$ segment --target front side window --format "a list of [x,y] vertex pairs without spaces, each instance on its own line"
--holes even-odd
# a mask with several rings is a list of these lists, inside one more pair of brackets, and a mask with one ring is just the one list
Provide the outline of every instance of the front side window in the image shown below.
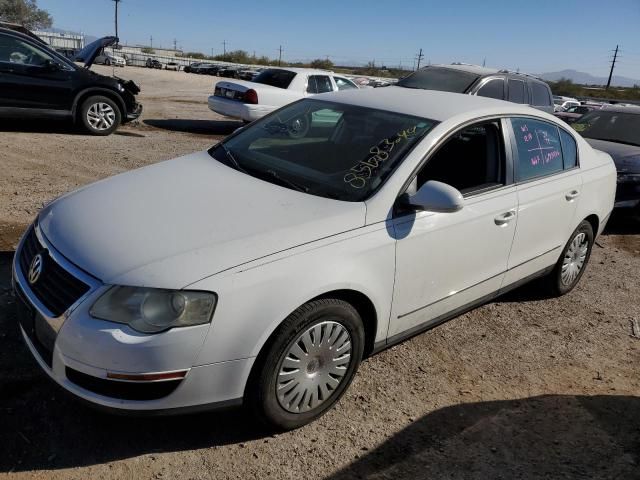
[[0,35],[0,62],[6,63],[17,64],[32,66],[44,66],[47,61],[51,61],[54,59],[43,51],[17,38],[6,35]]
[[428,119],[358,106],[311,99],[305,99],[286,106],[274,113],[251,124],[212,148],[209,152],[212,157],[229,166],[247,174],[278,185],[315,195],[347,201],[364,201],[379,189],[411,150],[437,122]]
[[563,170],[562,148],[558,129],[555,125],[541,121],[525,118],[511,119],[518,155],[516,170],[517,181],[526,181],[538,177],[549,175]]
[[504,98],[504,81],[501,79],[492,79],[486,83],[478,90],[477,95],[478,96],[486,97],[491,98],[503,100]]
[[338,90],[343,90],[356,89],[358,88],[354,83],[349,80],[345,78],[339,77],[334,77],[334,80],[338,88]]
[[512,102],[521,104],[528,103],[525,95],[525,82],[518,80],[509,79],[508,84],[508,100]]
[[551,100],[549,90],[546,85],[535,81],[531,81],[532,101],[532,105],[537,106],[551,106]]
[[468,195],[494,188],[505,184],[505,160],[503,136],[499,120],[472,125],[453,135],[428,161],[418,174],[416,188],[420,188],[426,181],[435,180],[448,184],[456,188],[464,195]]
[[317,94],[329,92],[333,91],[333,87],[329,76],[317,75],[313,75],[308,77],[307,93]]

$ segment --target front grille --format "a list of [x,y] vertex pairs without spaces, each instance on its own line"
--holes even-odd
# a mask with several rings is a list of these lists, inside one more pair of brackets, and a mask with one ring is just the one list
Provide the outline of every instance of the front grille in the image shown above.
[[20,267],[24,277],[28,279],[28,273],[32,260],[38,253],[42,256],[43,262],[42,273],[35,283],[28,285],[40,302],[52,313],[54,317],[59,317],[81,297],[89,291],[90,287],[69,273],[53,260],[46,249],[41,244],[36,236],[35,229],[32,227],[25,238],[19,258]]
[[182,379],[166,381],[148,382],[143,382],[139,383],[118,381],[95,377],[78,371],[69,367],[65,367],[65,373],[68,380],[82,388],[100,395],[123,400],[153,400],[165,397],[174,391],[182,381]]

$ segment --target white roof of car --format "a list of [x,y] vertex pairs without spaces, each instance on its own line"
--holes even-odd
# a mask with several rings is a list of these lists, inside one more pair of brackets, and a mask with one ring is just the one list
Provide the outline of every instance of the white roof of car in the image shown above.
[[333,72],[328,70],[314,69],[310,68],[292,67],[269,67],[268,70],[284,70],[293,72],[297,73],[312,74],[325,75],[329,74],[333,74]]
[[439,67],[463,71],[479,75],[487,75],[494,74],[499,72],[499,70],[494,68],[484,67],[476,65],[457,63],[459,64],[435,64],[429,66],[435,67]]
[[439,121],[443,121],[460,114],[469,113],[473,111],[492,109],[497,114],[501,109],[503,113],[532,114],[548,117],[549,116],[528,106],[489,98],[464,94],[390,86],[376,89],[354,89],[322,94],[314,97],[320,100],[333,101],[405,114],[412,115]]

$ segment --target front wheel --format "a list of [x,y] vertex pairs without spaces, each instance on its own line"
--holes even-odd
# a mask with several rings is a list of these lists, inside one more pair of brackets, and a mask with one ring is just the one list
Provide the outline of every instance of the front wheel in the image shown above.
[[101,96],[91,96],[82,103],[78,114],[80,122],[86,131],[94,135],[106,136],[115,131],[121,123],[121,113],[118,107],[114,101],[107,97]]
[[322,299],[307,303],[290,315],[276,331],[261,354],[257,359],[247,387],[246,402],[257,418],[278,429],[288,430],[300,427],[320,417],[336,403],[346,390],[354,376],[362,358],[364,345],[364,330],[360,316],[354,307],[345,301],[334,299]]
[[547,285],[552,294],[559,296],[568,293],[576,286],[584,272],[588,263],[594,241],[594,234],[592,226],[588,221],[584,220],[579,225],[573,233],[565,246],[561,255],[554,269],[547,278]]

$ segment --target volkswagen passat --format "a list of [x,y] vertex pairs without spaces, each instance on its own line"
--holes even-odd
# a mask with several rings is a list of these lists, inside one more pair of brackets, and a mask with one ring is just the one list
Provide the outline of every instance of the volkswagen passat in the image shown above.
[[328,410],[344,393],[364,357],[436,325],[533,278],[543,276],[551,292],[562,295],[573,288],[584,273],[595,237],[601,232],[613,207],[617,173],[609,155],[596,151],[555,117],[522,105],[466,95],[393,88],[332,93],[291,104],[238,131],[209,150],[115,176],[66,195],[45,207],[22,239],[12,267],[21,328],[26,343],[43,370],[69,392],[108,409],[168,412],[244,404],[273,426],[287,429],[308,423]]

